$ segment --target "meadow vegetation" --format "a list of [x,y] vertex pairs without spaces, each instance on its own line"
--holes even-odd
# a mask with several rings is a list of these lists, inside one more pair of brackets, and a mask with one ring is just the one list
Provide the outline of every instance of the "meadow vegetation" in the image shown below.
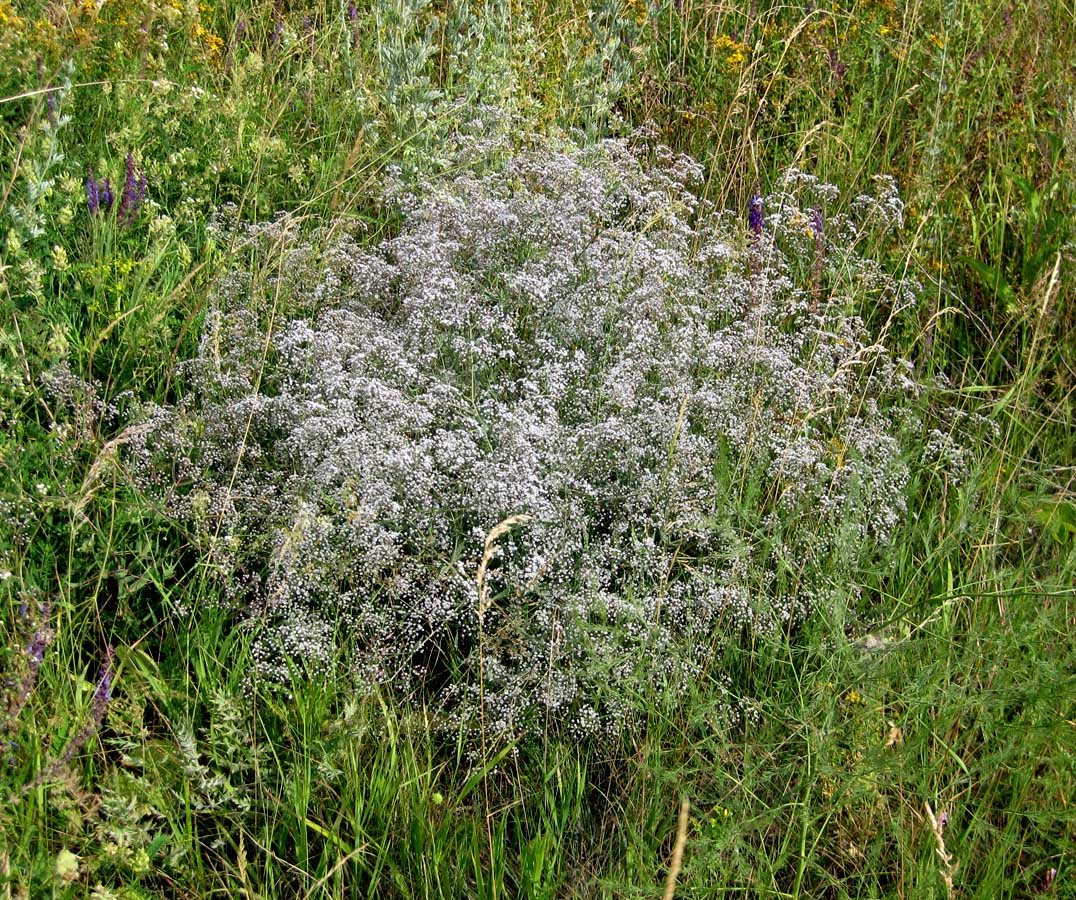
[[1072,897],[1076,823],[1076,476],[1074,263],[1076,259],[1076,8],[1061,0],[1011,7],[961,0],[858,0],[790,5],[669,0],[309,0],[0,0],[0,666],[4,670],[0,786],[0,886],[8,897],[211,898]]

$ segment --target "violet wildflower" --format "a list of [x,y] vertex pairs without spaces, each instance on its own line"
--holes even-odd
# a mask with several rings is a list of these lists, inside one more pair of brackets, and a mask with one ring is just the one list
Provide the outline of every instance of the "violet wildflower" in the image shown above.
[[225,70],[230,73],[233,63],[236,50],[243,43],[247,30],[245,19],[239,18],[235,24],[232,37],[228,43],[227,50],[225,57]]
[[821,207],[816,206],[812,209],[811,220],[811,228],[816,240],[822,238],[824,234],[824,215]]
[[270,43],[273,45],[280,43],[284,29],[282,0],[277,0],[274,6],[274,11],[275,21],[274,28],[270,36]]
[[1045,893],[1051,890],[1056,879],[1058,872],[1058,868],[1050,868],[1045,875],[1042,888],[1041,893]]
[[353,0],[349,0],[347,11],[347,17],[351,24],[353,44],[356,50],[360,45],[360,29],[358,21],[358,10]]
[[93,216],[98,214],[100,206],[100,187],[91,169],[86,180],[87,204],[89,214]]
[[310,51],[313,53],[315,46],[315,36],[312,17],[306,16],[303,23],[304,31]]
[[43,662],[46,649],[52,639],[52,633],[48,626],[51,609],[49,604],[39,605],[34,618],[33,631],[25,650],[27,661],[24,673],[18,682],[10,681],[6,687],[12,688],[18,685],[16,691],[9,696],[7,714],[2,730],[12,730],[15,720],[28,701],[36,683],[40,668]]
[[44,625],[34,633],[33,638],[26,651],[28,658],[27,670],[24,676],[14,705],[10,711],[12,718],[28,701],[38,676],[39,671],[44,659],[45,649],[51,641],[51,633]]
[[27,649],[27,653],[30,659],[30,668],[36,672],[43,661],[44,653],[48,640],[45,632],[39,631],[35,633],[33,640]]
[[108,176],[98,182],[91,168],[86,179],[87,207],[91,216],[96,216],[103,210],[108,213],[112,210],[115,200],[115,196]]
[[92,699],[90,721],[76,733],[56,763],[46,769],[46,774],[51,775],[70,763],[102,725],[110,703],[113,674],[114,650],[110,645],[106,651],[99,673]]
[[836,49],[831,48],[828,52],[828,61],[831,72],[838,81],[842,80],[848,69],[848,65],[839,60]]
[[92,719],[96,726],[100,726],[103,720],[111,699],[111,691],[113,675],[112,665],[114,660],[114,650],[110,645],[106,650],[105,656],[100,669],[92,703]]
[[125,181],[118,218],[122,225],[129,225],[135,218],[145,197],[146,187],[146,177],[144,173],[136,174],[133,153],[128,153],[126,160],[126,168]]
[[756,237],[762,236],[763,228],[763,197],[757,192],[751,197],[749,212],[749,225],[751,230]]
[[104,178],[99,187],[100,206],[109,212],[113,207],[115,198],[113,190],[110,183],[110,178]]

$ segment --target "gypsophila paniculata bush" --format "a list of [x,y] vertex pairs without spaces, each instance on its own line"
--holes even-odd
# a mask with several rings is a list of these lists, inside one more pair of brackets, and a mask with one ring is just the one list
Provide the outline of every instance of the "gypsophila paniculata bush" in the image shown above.
[[[257,636],[257,674],[276,683],[333,666],[342,642],[365,682],[436,695],[446,725],[512,738],[556,725],[581,738],[627,726],[654,691],[675,691],[715,663],[727,641],[795,625],[818,608],[846,602],[854,569],[883,549],[906,513],[906,436],[914,432],[919,391],[910,366],[871,341],[860,321],[846,314],[851,291],[909,292],[854,252],[859,219],[894,223],[893,195],[857,199],[850,218],[833,214],[796,259],[795,222],[819,229],[823,211],[795,207],[804,178],[793,178],[768,202],[760,235],[696,197],[700,166],[663,148],[617,141],[582,150],[546,142],[483,174],[392,192],[403,223],[395,236],[368,248],[341,230],[302,241],[282,222],[243,228],[260,261],[220,282],[196,357],[181,367],[186,396],[174,406],[150,409],[124,456],[139,485],[194,529],[212,569]],[[489,600],[480,617],[477,572],[487,532],[511,514],[530,516],[500,537],[484,585]],[[806,179],[810,205],[836,201],[836,190]],[[824,246],[827,285],[797,283],[797,272],[815,273]]]

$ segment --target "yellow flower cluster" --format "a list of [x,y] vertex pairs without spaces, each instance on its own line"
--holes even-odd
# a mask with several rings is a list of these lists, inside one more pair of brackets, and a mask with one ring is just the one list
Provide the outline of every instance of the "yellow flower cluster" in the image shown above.
[[82,276],[93,292],[93,297],[87,304],[86,308],[89,314],[111,316],[121,309],[125,301],[131,294],[131,277],[136,277],[143,265],[140,261],[127,257],[115,257],[83,270]]
[[141,265],[139,261],[129,257],[116,257],[86,268],[84,272],[87,278],[94,280],[100,279],[123,278],[127,276]]
[[728,34],[722,34],[712,41],[713,48],[718,52],[724,54],[724,63],[729,72],[738,72],[747,58],[748,49],[746,44],[736,40]]
[[207,30],[200,22],[195,22],[191,30],[191,35],[194,40],[201,45],[207,56],[214,60],[220,59],[224,46],[224,40],[214,33]]
[[192,0],[68,0],[51,4],[43,17],[33,20],[19,14],[17,0],[0,0],[0,53],[10,60],[15,52],[41,55],[50,64],[70,53],[73,48],[84,45],[97,39],[102,28],[117,28],[122,32],[128,32],[137,27],[144,31],[156,23],[171,29],[184,26],[193,45],[209,60],[217,61],[223,56],[225,40],[201,23],[216,10],[212,4],[196,3]]
[[25,20],[16,14],[8,0],[0,0],[0,28],[7,30],[22,32],[25,28]]
[[11,65],[32,65],[33,52],[30,46],[32,38],[26,20],[15,12],[9,0],[0,0],[0,59]]
[[628,12],[633,16],[635,21],[638,26],[644,25],[648,18],[649,12],[646,0],[626,0],[626,7]]

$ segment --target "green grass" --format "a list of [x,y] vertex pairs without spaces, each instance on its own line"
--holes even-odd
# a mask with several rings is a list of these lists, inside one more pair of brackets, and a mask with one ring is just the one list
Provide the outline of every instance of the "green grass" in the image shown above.
[[[530,4],[357,4],[284,5],[280,21],[272,3],[169,4],[152,0],[108,1],[95,17],[84,3],[0,3],[0,553],[3,665],[8,680],[0,784],[0,889],[9,897],[343,898],[660,897],[684,797],[692,806],[676,897],[1072,897],[1076,830],[1076,553],[1073,272],[1076,10],[1061,0],[1040,0],[1017,13],[984,4],[849,2],[815,8],[743,3],[586,4],[555,0]],[[595,138],[653,121],[661,138],[707,165],[706,194],[737,211],[793,164],[855,192],[874,174],[895,174],[910,207],[907,228],[878,252],[892,270],[913,273],[925,286],[918,308],[858,310],[925,373],[948,374],[953,396],[997,425],[976,435],[977,464],[963,484],[921,482],[891,561],[861,575],[859,604],[805,629],[731,651],[729,684],[702,677],[689,697],[657,697],[637,733],[601,746],[577,746],[553,736],[477,762],[431,727],[424,707],[335,682],[307,682],[285,697],[247,683],[248,638],[207,587],[201,547],[131,490],[122,465],[124,415],[183,390],[174,367],[195,350],[209,283],[248,248],[212,227],[224,203],[241,222],[284,214],[295,230],[329,219],[346,220],[374,241],[398,224],[378,198],[389,166],[435,176],[450,166],[443,148],[467,117],[454,99],[499,104],[517,117],[512,133],[578,131]],[[148,175],[150,201],[130,226],[85,211],[87,169],[119,186],[129,150]],[[60,363],[98,387],[114,415],[85,396],[60,401],[42,377]],[[103,721],[94,723],[94,684],[107,646],[117,650],[113,698]],[[947,813],[948,873],[925,810]],[[47,630],[41,669],[34,674],[26,647]],[[64,82],[53,127],[44,89]],[[723,715],[730,695],[742,714]]]

